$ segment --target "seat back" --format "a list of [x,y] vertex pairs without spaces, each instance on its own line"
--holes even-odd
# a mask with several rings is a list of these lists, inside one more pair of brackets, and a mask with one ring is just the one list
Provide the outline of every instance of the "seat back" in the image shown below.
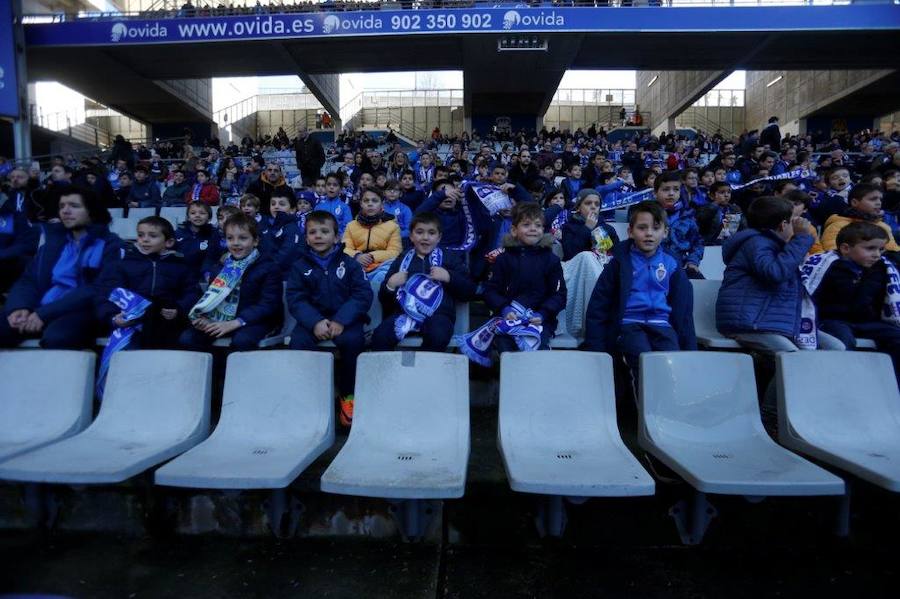
[[469,401],[468,362],[464,355],[424,352],[368,352],[359,357],[355,392],[354,421],[350,439],[373,445],[388,445],[415,452],[436,448],[449,447],[469,453]]
[[291,439],[321,436],[334,433],[333,355],[327,352],[276,350],[233,353],[228,357],[221,418],[217,430],[221,429],[242,438],[265,439]]
[[697,337],[712,338],[723,337],[718,331],[716,325],[716,305],[717,297],[721,284],[721,280],[709,280],[695,279],[691,281],[693,289],[693,317],[695,330]]
[[534,352],[505,352],[501,358],[498,436],[507,444],[546,447],[562,450],[596,444],[600,430],[615,438],[620,438],[616,422],[615,396],[612,360],[608,354],[576,351],[538,351]]
[[776,356],[776,381],[779,405],[780,433],[791,431],[797,436],[814,445],[825,445],[836,443],[842,445],[876,444],[884,438],[894,445],[900,433],[900,395],[890,358],[885,354],[866,352],[817,351],[813,352],[782,352]]
[[39,351],[0,351],[0,443],[24,443],[30,440],[54,440],[80,431],[90,424],[92,413],[95,355],[88,352],[63,350],[43,350]]
[[186,212],[184,207],[163,207],[160,211],[160,216],[170,222],[175,229],[183,222],[186,221]]
[[704,247],[704,255],[699,266],[701,272],[706,279],[721,281],[724,278],[725,266],[722,255],[722,246],[710,246]]
[[208,434],[210,415],[212,356],[206,353],[158,350],[137,350],[117,352],[112,358],[100,413],[90,430],[99,429],[115,438],[132,438],[136,440],[203,438]]
[[147,208],[130,208],[128,212],[128,219],[135,219],[139,220],[146,217],[150,216],[154,216],[156,213],[156,208],[149,207]]
[[608,224],[615,230],[617,235],[621,241],[628,239],[628,222],[608,222]]
[[108,212],[113,219],[119,218],[123,218],[124,214],[124,208],[108,208]]
[[664,438],[672,442],[698,443],[732,441],[766,434],[762,426],[758,404],[752,358],[745,354],[716,352],[654,352],[642,354],[640,362],[640,421],[639,434],[642,444],[646,441],[653,445]]
[[109,226],[110,231],[124,240],[135,240],[137,237],[137,226],[140,219],[129,217],[127,218],[113,218]]

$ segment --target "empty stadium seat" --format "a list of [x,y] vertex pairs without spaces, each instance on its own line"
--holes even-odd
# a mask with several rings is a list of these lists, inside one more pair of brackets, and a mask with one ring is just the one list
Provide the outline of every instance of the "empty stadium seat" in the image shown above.
[[139,220],[143,218],[156,215],[156,208],[129,208],[128,213],[128,219],[135,219]]
[[113,219],[119,218],[123,218],[124,216],[124,209],[122,208],[108,208],[108,211]]
[[333,357],[330,353],[283,350],[262,352],[246,352],[231,354],[228,358],[221,417],[216,429],[207,440],[155,472],[156,484],[183,487],[233,489],[285,488],[311,463],[334,443]]
[[45,350],[40,352],[0,351],[0,439],[0,461],[10,458],[80,432],[91,422],[94,388],[94,373],[95,355],[89,352],[58,350]]
[[358,363],[353,425],[347,442],[322,476],[321,490],[332,493],[398,499],[433,499],[461,497],[464,492],[470,445],[468,361],[463,355],[423,352],[373,352],[361,354]]
[[721,282],[717,280],[706,280],[696,279],[691,281],[693,288],[693,317],[697,342],[699,346],[709,349],[740,349],[740,345],[734,340],[719,333],[716,327],[716,301]]
[[704,255],[699,266],[701,273],[706,279],[717,280],[721,281],[724,277],[725,265],[722,256],[722,246],[708,246],[704,248]]
[[778,354],[776,358],[776,384],[778,397],[779,441],[786,446],[851,473],[857,477],[894,492],[900,492],[900,397],[891,361],[886,354],[863,352],[817,351]]
[[699,492],[732,495],[763,496],[840,495],[845,492],[842,480],[776,444],[763,429],[758,404],[752,358],[746,354],[715,352],[659,352],[642,354],[640,364],[639,441],[641,446],[682,477]]
[[185,207],[163,207],[160,211],[160,216],[170,222],[175,229],[183,222],[187,220]]
[[[591,352],[540,352],[514,353],[506,352],[501,357],[498,443],[511,487],[514,491],[569,496],[629,496],[652,495],[655,489],[654,481],[623,444],[617,425],[612,361],[609,355]],[[552,372],[554,376],[534,376],[534,373]]]
[[93,484],[121,482],[194,446],[209,434],[212,357],[207,353],[144,350],[117,352],[113,357],[106,385],[104,399],[99,415],[86,430],[74,436],[19,456],[0,464],[0,478],[20,481]]
[[628,239],[628,222],[607,222],[615,231],[621,242]]
[[141,218],[135,218],[129,217],[127,218],[116,218],[112,219],[109,228],[111,232],[117,235],[122,239],[132,241],[137,239],[137,225]]
[[566,324],[566,311],[564,308],[557,316],[558,323],[555,335],[551,340],[550,345],[551,349],[575,349],[579,346],[580,342],[577,338],[569,334]]

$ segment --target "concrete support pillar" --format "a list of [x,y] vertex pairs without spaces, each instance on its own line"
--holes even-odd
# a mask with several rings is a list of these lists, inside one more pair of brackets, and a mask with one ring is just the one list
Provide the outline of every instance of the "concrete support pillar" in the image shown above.
[[335,139],[342,133],[343,128],[343,124],[341,119],[333,115],[332,117],[333,127]]
[[309,90],[329,113],[334,120],[340,116],[340,78],[339,74],[317,74],[315,75],[300,73],[299,76]]

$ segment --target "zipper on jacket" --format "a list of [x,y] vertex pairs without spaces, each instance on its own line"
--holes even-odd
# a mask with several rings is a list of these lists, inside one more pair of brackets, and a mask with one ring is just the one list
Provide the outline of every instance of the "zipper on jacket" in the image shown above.
[[155,297],[155,287],[157,275],[157,261],[151,259],[152,269],[151,290],[150,294],[151,298]]

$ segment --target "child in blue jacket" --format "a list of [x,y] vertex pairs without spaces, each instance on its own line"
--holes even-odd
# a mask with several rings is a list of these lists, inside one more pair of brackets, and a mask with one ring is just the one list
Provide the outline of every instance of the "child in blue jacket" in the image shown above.
[[[224,224],[228,252],[221,264],[211,273],[210,288],[190,310],[188,314],[192,326],[180,336],[179,343],[189,350],[204,351],[219,338],[231,336],[231,349],[238,351],[256,350],[260,341],[280,327],[283,317],[283,284],[280,270],[273,260],[258,250],[259,234],[255,220],[243,214],[231,216]],[[211,292],[215,288],[227,290],[224,294]]]
[[384,191],[384,199],[383,208],[385,213],[393,215],[400,229],[404,249],[409,249],[409,244],[410,224],[413,217],[413,213],[409,206],[400,201],[400,190],[398,182],[394,181],[389,181],[385,184]]
[[[801,308],[803,293],[800,269],[814,240],[808,231],[808,220],[793,216],[794,207],[791,201],[781,197],[762,197],[754,201],[748,209],[746,216],[749,228],[735,234],[723,244],[723,258],[726,264],[725,275],[716,301],[716,321],[719,332],[733,338],[743,346],[768,352],[797,351],[795,340],[801,332]],[[843,344],[830,344],[831,338],[820,334],[819,339],[823,348],[843,350]],[[802,332],[808,335],[811,331],[811,323],[805,323]]]
[[298,323],[291,333],[290,349],[319,350],[319,342],[331,340],[340,352],[341,359],[337,371],[337,385],[340,395],[340,421],[345,426],[351,426],[357,360],[364,347],[363,327],[368,320],[367,314],[373,300],[373,292],[360,263],[344,252],[343,244],[338,243],[338,223],[331,213],[316,210],[309,214],[306,221],[306,235],[307,247],[293,266],[287,281],[286,298],[288,308]]
[[318,200],[313,210],[330,212],[338,223],[339,236],[342,236],[345,228],[353,219],[351,208],[344,200],[341,194],[344,181],[343,173],[339,171],[327,175],[325,181],[325,197]]
[[210,271],[214,268],[219,258],[222,254],[219,231],[211,224],[212,214],[211,207],[199,201],[193,201],[186,208],[187,220],[176,229],[175,236],[175,250],[182,255],[197,277],[203,280],[208,280]]
[[183,257],[172,249],[175,243],[174,230],[170,222],[160,217],[150,216],[140,220],[137,226],[137,241],[125,249],[122,259],[106,265],[98,280],[98,292],[95,297],[96,315],[99,323],[109,331],[118,327],[132,326],[123,317],[121,309],[109,300],[110,293],[118,287],[136,294],[149,301],[151,305],[140,319],[141,329],[134,334],[128,349],[147,349],[152,348],[171,349],[176,348],[179,336],[187,325],[187,314],[201,294],[197,279]]
[[[551,250],[553,240],[551,235],[544,233],[543,212],[539,204],[532,202],[517,203],[512,212],[512,230],[503,240],[504,250],[492,265],[484,291],[484,301],[495,315],[510,320],[516,319],[510,307],[515,302],[535,312],[530,322],[542,326],[540,349],[549,349],[549,344],[557,328],[557,315],[565,308],[567,293],[560,260]],[[498,352],[516,351],[516,344],[510,336],[498,335],[493,341]]]
[[470,194],[466,194],[453,184],[459,180],[457,175],[447,179],[437,179],[433,185],[434,191],[416,210],[416,214],[434,213],[440,221],[442,233],[439,246],[442,250],[456,252],[465,255],[467,260],[469,254],[491,230],[492,224],[490,215],[484,204]]
[[704,279],[698,268],[703,257],[704,251],[703,239],[700,233],[694,212],[680,197],[681,187],[681,179],[677,172],[665,172],[655,178],[654,187],[657,202],[664,208],[667,214],[668,228],[667,236],[662,244],[663,250],[675,258],[680,268],[684,269],[688,277],[694,279]]
[[585,340],[580,349],[619,354],[623,356],[633,376],[637,379],[640,353],[652,351],[696,350],[696,341],[692,314],[693,296],[689,280],[674,258],[660,248],[666,233],[667,220],[665,211],[657,202],[647,201],[636,204],[629,217],[629,239],[615,246],[612,260],[605,267],[594,289],[587,309]]

